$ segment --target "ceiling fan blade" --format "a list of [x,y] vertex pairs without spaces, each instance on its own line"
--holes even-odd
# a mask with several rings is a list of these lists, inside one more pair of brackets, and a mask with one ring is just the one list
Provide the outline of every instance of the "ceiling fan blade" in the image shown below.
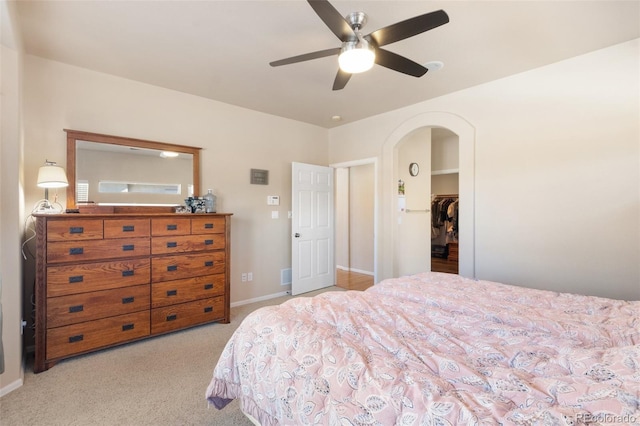
[[340,90],[344,88],[349,80],[353,74],[345,72],[340,69],[339,69],[335,79],[334,82],[332,90]]
[[372,39],[377,46],[382,46],[396,42],[416,35],[440,26],[449,22],[449,16],[442,10],[438,10],[402,21],[377,30],[366,36],[365,39]]
[[377,48],[376,51],[375,63],[382,66],[411,76],[420,77],[425,74],[428,70],[427,68],[415,62],[404,57],[384,49]]
[[340,54],[341,48],[332,48],[329,49],[313,52],[279,60],[271,62],[269,64],[273,67],[306,61],[319,58]]
[[340,40],[344,42],[350,40],[358,38],[349,24],[341,14],[326,0],[307,0],[310,5],[325,24]]

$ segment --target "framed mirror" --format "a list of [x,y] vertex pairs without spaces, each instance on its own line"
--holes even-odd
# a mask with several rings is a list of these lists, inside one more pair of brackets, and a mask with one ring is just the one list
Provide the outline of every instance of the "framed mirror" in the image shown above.
[[174,144],[64,129],[67,134],[67,176],[70,184],[67,188],[67,208],[78,209],[82,212],[123,212],[148,211],[171,212],[189,196],[200,196],[200,148]]

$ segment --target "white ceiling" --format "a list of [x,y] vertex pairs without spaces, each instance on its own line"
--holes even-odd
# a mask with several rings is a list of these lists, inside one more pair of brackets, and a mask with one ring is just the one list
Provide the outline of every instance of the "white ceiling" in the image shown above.
[[[362,10],[369,16],[363,34],[415,16],[440,9],[445,10],[450,18],[449,24],[384,47],[422,64],[435,60],[444,62],[444,69],[418,78],[408,76],[377,66],[363,74],[354,75],[343,91],[331,91],[337,68],[337,56],[274,68],[268,62],[296,55],[340,46],[340,42],[305,1],[213,1],[45,1],[19,0],[16,5],[23,41],[27,53],[66,63],[329,128],[395,109],[588,52],[640,37],[640,1],[332,1],[333,6],[343,15]],[[333,115],[342,115],[342,122],[331,121]]]

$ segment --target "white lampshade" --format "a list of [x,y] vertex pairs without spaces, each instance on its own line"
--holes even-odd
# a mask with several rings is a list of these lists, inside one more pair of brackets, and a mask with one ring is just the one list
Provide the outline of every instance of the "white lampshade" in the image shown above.
[[356,43],[348,42],[343,44],[342,50],[338,58],[339,66],[342,71],[353,74],[356,73],[360,73],[368,70],[373,66],[375,59],[375,51],[366,41],[362,40]]
[[47,161],[44,166],[40,167],[38,173],[37,186],[43,188],[57,188],[66,187],[69,185],[64,168],[56,165],[56,163],[51,162]]

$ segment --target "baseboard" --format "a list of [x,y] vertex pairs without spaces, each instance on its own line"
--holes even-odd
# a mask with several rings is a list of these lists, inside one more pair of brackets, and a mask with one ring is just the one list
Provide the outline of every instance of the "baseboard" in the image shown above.
[[231,308],[244,305],[267,300],[279,297],[284,296],[290,295],[291,291],[289,290],[259,297],[240,301],[234,302],[230,304]]
[[23,385],[23,379],[21,378],[9,384],[0,388],[0,398],[19,388]]
[[354,272],[366,275],[374,276],[375,275],[374,272],[362,270],[356,268],[352,268],[341,266],[336,266],[336,270],[337,269],[343,270],[349,272]]
[[26,369],[26,358],[23,352],[19,375],[20,377],[16,380],[0,388],[0,398],[19,388],[23,386],[24,382],[24,376]]

